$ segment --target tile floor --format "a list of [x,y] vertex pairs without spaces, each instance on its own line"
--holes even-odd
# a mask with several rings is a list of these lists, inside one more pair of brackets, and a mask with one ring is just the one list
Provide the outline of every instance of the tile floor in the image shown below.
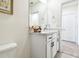
[[54,57],[57,58],[76,58],[76,57],[63,53],[59,53]]
[[79,49],[78,45],[72,42],[62,41],[61,42],[62,46],[61,44],[61,53],[59,53],[54,57],[59,58],[79,58]]
[[62,43],[61,47],[61,51],[67,54],[74,56],[79,57],[79,47],[76,43],[65,41],[60,42]]

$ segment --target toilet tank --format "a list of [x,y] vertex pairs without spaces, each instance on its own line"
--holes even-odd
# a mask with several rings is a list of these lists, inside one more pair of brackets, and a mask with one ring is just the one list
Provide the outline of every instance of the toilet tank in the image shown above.
[[17,45],[16,43],[7,43],[9,44],[4,44],[0,45],[0,58],[15,58],[16,49]]

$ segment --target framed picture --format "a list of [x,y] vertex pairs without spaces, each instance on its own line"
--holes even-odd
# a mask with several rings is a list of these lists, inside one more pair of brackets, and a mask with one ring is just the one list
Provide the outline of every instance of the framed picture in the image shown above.
[[13,14],[13,0],[0,0],[0,12],[8,14]]

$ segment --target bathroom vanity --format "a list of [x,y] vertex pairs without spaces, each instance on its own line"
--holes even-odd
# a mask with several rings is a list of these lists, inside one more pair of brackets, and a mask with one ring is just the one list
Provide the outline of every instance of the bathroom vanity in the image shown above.
[[[58,38],[59,40],[58,35],[59,37],[58,33],[58,30],[54,28],[58,28],[56,27],[58,26],[56,22],[57,22],[55,18],[55,15],[51,15],[49,11],[48,13],[49,9],[48,11],[48,0],[42,1],[44,0],[37,0],[33,1],[35,0],[30,0],[29,3],[29,9],[30,7],[29,13],[30,17],[29,15],[29,29],[30,27],[29,31],[31,31],[29,36],[30,36],[31,51],[31,57],[34,58],[54,58],[57,52],[58,50],[59,52],[59,41]],[[42,30],[41,29],[39,33],[37,30],[37,27],[38,29],[37,25],[38,27],[39,25]],[[44,30],[49,29],[46,31]],[[51,31],[51,32],[48,31],[52,30]],[[33,30],[36,29],[35,31]],[[57,30],[57,31],[53,31],[56,30]],[[51,16],[48,16],[49,15]]]
[[42,32],[40,33],[30,33],[31,47],[31,57],[34,58],[54,58],[56,54],[59,49],[58,35],[58,32],[49,32],[51,33],[46,32]]

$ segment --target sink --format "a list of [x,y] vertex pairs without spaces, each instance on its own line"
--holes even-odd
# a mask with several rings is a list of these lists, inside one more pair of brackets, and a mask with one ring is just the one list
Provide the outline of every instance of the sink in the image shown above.
[[55,31],[43,31],[40,33],[45,34],[52,34],[57,32]]

